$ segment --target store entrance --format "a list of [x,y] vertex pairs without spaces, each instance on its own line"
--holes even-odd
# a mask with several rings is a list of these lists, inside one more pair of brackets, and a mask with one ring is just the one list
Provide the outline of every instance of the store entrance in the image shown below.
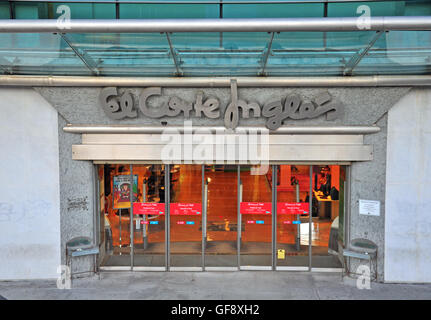
[[344,242],[345,199],[348,176],[346,165],[270,165],[263,169],[251,165],[143,164],[105,164],[97,166],[98,178],[99,231],[100,257],[101,267],[107,269],[187,271],[214,270],[285,270],[340,269],[341,265],[338,259],[338,245]]

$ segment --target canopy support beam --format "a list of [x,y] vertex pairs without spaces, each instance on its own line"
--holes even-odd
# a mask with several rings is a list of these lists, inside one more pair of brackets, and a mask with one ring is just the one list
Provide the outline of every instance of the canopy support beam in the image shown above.
[[265,48],[264,53],[262,59],[262,68],[260,74],[257,74],[261,76],[266,76],[266,72],[265,71],[267,64],[269,56],[271,53],[272,44],[274,37],[274,32],[272,32],[271,35],[267,48]]
[[369,43],[366,47],[358,51],[347,63],[344,70],[343,74],[348,76],[352,75],[354,68],[359,64],[362,59],[369,51],[384,32],[382,31],[377,31]]
[[84,64],[91,72],[92,74],[96,76],[100,74],[100,72],[97,67],[97,63],[87,54],[83,52],[74,46],[71,41],[66,34],[62,33],[59,33],[61,37],[72,50],[79,58]]
[[176,76],[182,76],[183,73],[182,72],[180,68],[180,60],[179,62],[177,53],[172,44],[172,42],[170,38],[169,33],[166,33],[167,40],[169,44],[171,56],[175,65],[176,71]]

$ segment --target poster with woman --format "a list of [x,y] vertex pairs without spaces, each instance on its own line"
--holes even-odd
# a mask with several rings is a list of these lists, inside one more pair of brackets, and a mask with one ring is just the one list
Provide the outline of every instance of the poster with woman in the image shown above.
[[[130,208],[130,175],[118,175],[113,177],[113,209],[119,209]],[[133,179],[133,191],[134,199],[137,199],[138,191],[138,176],[134,174]]]

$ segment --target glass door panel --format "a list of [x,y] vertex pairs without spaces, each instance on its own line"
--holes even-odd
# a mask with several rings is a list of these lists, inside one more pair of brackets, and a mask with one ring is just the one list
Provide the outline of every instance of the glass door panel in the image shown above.
[[134,197],[133,214],[133,226],[134,234],[133,239],[134,247],[134,251],[133,267],[165,267],[165,254],[166,250],[165,241],[165,165],[154,164],[152,165],[132,165],[133,175],[137,175],[137,198]]
[[276,238],[276,266],[281,269],[284,267],[305,267],[308,271],[309,261],[309,201],[310,179],[310,166],[288,165],[279,165],[277,168],[277,181],[276,185],[277,195]]
[[[107,164],[98,166],[99,179],[103,178],[103,188],[99,187],[99,191],[105,193],[100,195],[104,202],[103,206],[104,212],[101,224],[101,232],[104,232],[104,249],[105,253],[101,258],[101,266],[120,267],[131,267],[131,258],[130,254],[131,250],[130,223],[130,166],[123,164]],[[133,188],[136,197],[137,184],[135,183]],[[102,173],[103,177],[99,177]]]
[[241,182],[240,191],[240,214],[242,229],[240,236],[240,264],[241,268],[261,266],[272,267],[272,196],[270,179],[272,171],[270,166],[266,174],[255,174],[258,170],[251,166],[240,166],[240,178]]
[[207,218],[206,223],[207,227],[205,253],[205,267],[238,267],[237,250],[237,190],[238,180],[237,165],[207,165],[205,168],[205,179],[207,186],[204,190],[207,190]]
[[170,267],[202,267],[202,170],[202,165],[171,165],[170,176],[170,208],[169,212],[170,216]]
[[[344,188],[346,181],[346,166],[330,165],[321,166],[315,165],[313,168],[313,208],[312,239],[312,268],[341,268],[342,266],[338,258],[338,241],[343,234],[344,212]],[[340,202],[340,194],[343,194],[343,198]],[[342,223],[340,229],[340,218]]]

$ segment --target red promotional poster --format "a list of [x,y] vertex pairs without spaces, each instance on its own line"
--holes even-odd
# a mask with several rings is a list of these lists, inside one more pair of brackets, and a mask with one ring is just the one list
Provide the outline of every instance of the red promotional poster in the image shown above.
[[243,214],[254,214],[271,215],[271,206],[272,206],[271,202],[241,202],[240,205],[240,213]]
[[202,205],[199,203],[171,203],[170,206],[170,214],[173,215],[201,215],[202,211]]
[[284,202],[277,202],[277,215],[292,214],[298,215],[304,214],[308,214],[309,208],[309,203],[300,203],[292,202],[294,203]]
[[163,215],[165,212],[165,204],[163,203],[133,203],[133,214],[146,215]]

